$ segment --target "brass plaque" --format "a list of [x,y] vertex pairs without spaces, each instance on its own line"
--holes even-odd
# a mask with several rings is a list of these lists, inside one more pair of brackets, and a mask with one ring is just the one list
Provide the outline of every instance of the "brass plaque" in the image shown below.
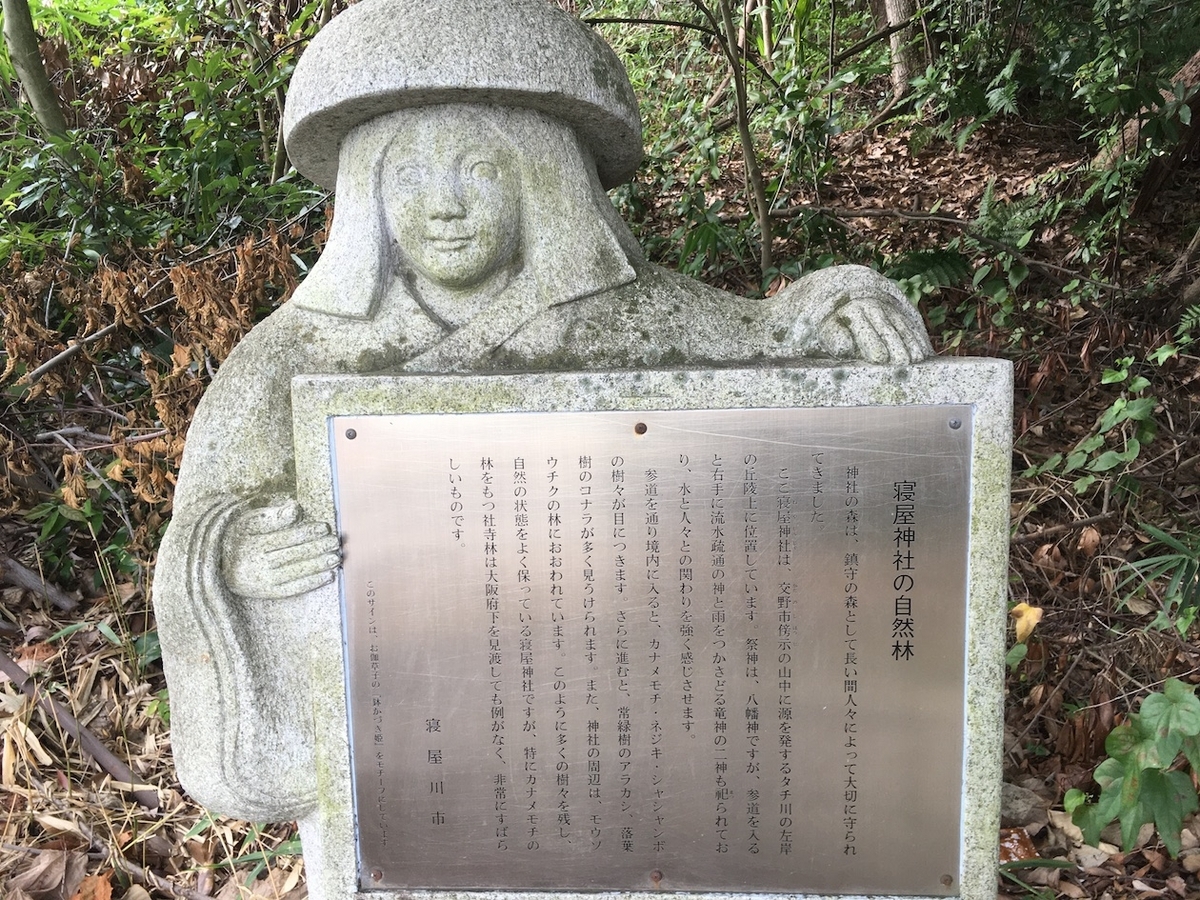
[[363,416],[330,418],[338,522],[344,549],[342,588],[360,889],[646,890],[957,895],[963,774],[965,647],[972,406],[880,408]]

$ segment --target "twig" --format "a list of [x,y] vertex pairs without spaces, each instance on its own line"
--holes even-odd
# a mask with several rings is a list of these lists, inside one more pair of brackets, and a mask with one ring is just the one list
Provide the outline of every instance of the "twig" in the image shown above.
[[35,383],[52,370],[81,352],[84,347],[114,333],[117,329],[120,323],[114,322],[94,333],[78,340],[31,372],[24,379],[27,384]]
[[[129,767],[104,746],[96,736],[84,726],[64,707],[36,686],[23,669],[4,651],[0,649],[0,670],[10,678],[17,687],[51,715],[59,726],[79,743],[84,750],[109,774],[116,780],[134,785],[140,782]],[[156,810],[160,804],[156,790],[133,790],[132,793],[137,802],[148,809]]]
[[1071,522],[1048,527],[1033,533],[1015,536],[1010,543],[1016,545],[1036,542],[1052,536],[1061,534],[1115,518],[1117,514],[1116,510]]
[[93,432],[82,426],[68,426],[51,431],[38,433],[34,438],[35,441],[48,441],[55,440],[57,435],[88,438],[94,441],[107,443],[111,440],[109,435],[103,435]]
[[679,20],[655,18],[619,17],[587,17],[580,20],[588,25],[607,24],[660,25],[698,31],[712,38],[719,40],[718,32],[714,29],[690,22]]
[[1048,692],[1045,700],[1039,706],[1022,732],[1013,741],[1014,746],[1018,745],[1030,731],[1036,722],[1047,708],[1057,692],[1068,680],[1083,657],[1076,654],[1066,672],[1052,691]]
[[6,555],[0,554],[0,582],[7,583],[26,590],[41,594],[55,607],[65,612],[73,612],[78,606],[78,602],[63,590],[47,581],[37,573],[32,571]]
[[137,865],[125,857],[123,853],[109,842],[97,836],[95,830],[80,819],[78,815],[64,804],[48,798],[58,811],[70,816],[72,823],[95,850],[105,854],[111,863],[141,883],[151,886],[158,890],[186,900],[212,900],[212,894],[197,892],[173,883],[149,869]]
[[[1111,292],[1124,293],[1123,289],[1116,285],[1091,279],[1071,269],[1027,257],[1014,246],[980,234],[972,229],[971,222],[953,215],[892,208],[876,208],[852,209],[820,205],[802,204],[772,211],[771,218],[789,218],[812,213],[831,216],[838,219],[867,218],[897,218],[915,221],[924,221],[954,226],[975,241],[1010,254],[1015,259],[1030,268],[1037,268],[1049,273],[1059,273]],[[745,216],[737,213],[720,215],[719,220],[724,224],[743,220]]]
[[831,59],[830,64],[831,71],[844,62],[862,52],[877,43],[888,38],[892,35],[909,27],[919,18],[921,14],[916,14],[902,22],[880,30],[854,44]]

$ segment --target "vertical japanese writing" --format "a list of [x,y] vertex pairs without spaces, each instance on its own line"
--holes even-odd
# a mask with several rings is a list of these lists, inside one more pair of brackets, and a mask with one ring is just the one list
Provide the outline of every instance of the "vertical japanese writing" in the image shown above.
[[595,570],[593,556],[597,552],[593,494],[594,480],[592,456],[582,455],[578,457],[577,470],[580,518],[579,542],[582,565],[581,603],[583,612],[584,657],[588,664],[584,702],[584,713],[588,718],[586,729],[586,771],[591,850],[598,850],[602,844],[602,827],[603,823],[600,710],[598,680],[598,632],[595,605]]
[[792,583],[784,581],[780,586],[776,606],[776,687],[778,691],[778,803],[779,855],[790,855],[793,849],[794,830],[793,805],[791,786],[793,739],[793,637],[794,633]]
[[506,851],[509,847],[507,793],[507,756],[505,746],[504,657],[502,644],[500,605],[500,585],[498,575],[498,536],[494,483],[494,464],[491,458],[483,457],[480,461],[479,483],[482,497],[481,520],[483,540],[482,544],[484,568],[484,603],[488,632],[488,668],[491,693],[490,714],[490,742],[497,760],[494,778],[494,830],[497,850]]
[[386,848],[388,841],[388,822],[387,807],[385,738],[381,673],[381,648],[377,615],[378,597],[374,581],[368,581],[365,594],[367,607],[366,621],[368,642],[373,754],[376,778],[376,814],[382,845]]
[[857,624],[859,556],[856,552],[845,553],[843,560],[845,623],[843,642],[844,648],[843,675],[843,746],[844,750],[843,773],[843,855],[857,855],[858,790],[859,724],[858,719],[859,689]]
[[[429,792],[431,804],[429,809],[431,825],[441,826],[446,824],[446,816],[443,810],[443,801],[445,793],[445,781],[439,769],[435,775],[431,773],[429,783]],[[427,764],[435,766],[443,765],[443,750],[441,746],[442,731],[440,718],[430,717],[425,720],[425,732],[431,736],[427,749]]]
[[791,490],[791,473],[789,468],[781,467],[776,480],[776,521],[777,543],[776,565],[781,569],[790,569],[792,562],[792,555],[795,548],[793,526],[793,500]]
[[680,657],[682,716],[681,724],[685,732],[691,732],[694,724],[694,687],[693,680],[695,668],[693,641],[695,637],[693,604],[694,580],[694,563],[692,541],[692,489],[689,483],[689,458],[682,454],[678,460],[683,471],[678,489],[679,503],[679,514],[676,524],[679,536],[678,569]]
[[895,592],[892,629],[892,656],[896,661],[913,659],[915,652],[915,619],[913,607],[916,568],[913,548],[917,541],[916,481],[906,481],[893,482],[894,513],[893,518],[893,541],[894,545],[893,564],[896,574],[893,581],[893,588]]
[[663,754],[663,730],[660,714],[663,703],[663,677],[661,673],[662,626],[660,585],[661,551],[658,534],[660,522],[659,472],[656,468],[645,469],[644,498],[645,573],[647,618],[646,647],[649,670],[650,715],[649,738],[652,838],[655,853],[662,853],[666,847],[665,836]]
[[461,466],[456,464],[452,457],[449,461],[449,469],[448,478],[450,486],[449,491],[450,500],[449,507],[449,520],[451,528],[451,535],[454,541],[458,542],[462,541],[465,518],[462,490],[463,477],[459,470]]
[[713,492],[709,502],[712,610],[710,616],[714,688],[713,705],[713,738],[715,851],[722,854],[729,851],[729,823],[730,803],[733,794],[728,777],[728,763],[727,678],[726,667],[728,663],[726,633],[727,617],[726,596],[726,536],[727,526],[726,513],[727,489],[725,483],[725,462],[719,454],[713,453],[710,476]]
[[[598,649],[597,645],[598,637],[595,604],[595,571],[593,556],[596,551],[594,517],[592,493],[593,487],[592,457],[580,456],[578,462],[580,521],[579,539],[582,562],[581,573],[582,581],[581,596],[583,615],[584,656],[594,670]],[[594,680],[589,682],[589,706],[596,703]]]
[[625,518],[626,510],[624,458],[618,456],[612,458],[610,472],[612,491],[611,509],[612,529],[612,544],[614,552],[614,590],[618,596],[624,595],[627,583],[626,559],[625,554],[628,549]]
[[[561,658],[565,642],[565,609],[563,605],[565,593],[563,520],[558,461],[554,456],[546,460],[548,548],[549,553],[551,642]],[[571,835],[570,768],[568,757],[568,719],[566,694],[567,686],[565,668],[558,664],[553,671],[552,692],[554,696],[554,784],[557,794],[556,820],[559,840],[569,842]]]
[[859,507],[861,499],[858,482],[860,471],[858,465],[848,465],[846,469],[844,500],[845,512],[845,536],[852,539],[856,545],[859,541],[859,532],[860,518]]
[[635,834],[632,822],[636,816],[633,798],[633,728],[630,712],[631,682],[630,625],[628,607],[631,599],[627,592],[627,553],[629,548],[626,518],[627,509],[625,460],[620,456],[613,456],[610,461],[612,548],[614,556],[614,585],[620,606],[616,609],[615,678],[619,703],[617,725],[617,780],[619,787],[619,810],[621,814],[621,847],[624,852],[635,852]]
[[810,453],[811,501],[810,523],[823,524],[825,520],[824,498],[825,476],[825,451],[818,451]]
[[[621,809],[629,819],[633,819],[631,779],[630,769],[632,762],[632,723],[630,717],[630,707],[621,705],[618,709],[617,727],[618,739],[618,779],[620,786]],[[620,831],[621,849],[625,852],[634,852],[634,833],[632,825],[622,824]]]
[[[541,815],[537,805],[539,797],[539,776],[541,772],[538,755],[538,727],[536,709],[536,672],[533,633],[535,618],[531,591],[519,593],[518,630],[518,647],[521,676],[520,683],[524,707],[521,727],[523,748],[524,802],[526,850],[540,849],[541,827]],[[522,484],[528,482],[525,458],[517,457],[514,461],[514,490],[520,474]],[[554,528],[553,521],[555,514],[548,499],[545,511],[548,540]],[[549,584],[539,586],[552,595],[556,585],[552,569]],[[539,601],[539,610],[544,608]]]
[[747,840],[746,849],[753,854],[760,853],[760,838],[758,832],[761,819],[761,790],[758,785],[761,778],[761,764],[758,759],[760,739],[760,711],[757,696],[760,682],[758,666],[760,659],[758,638],[745,638],[745,675],[749,691],[744,711],[747,762],[745,772],[752,785],[746,789],[745,817],[749,834]]
[[753,622],[758,608],[758,599],[759,531],[759,504],[757,470],[757,454],[746,454],[743,459],[744,464],[742,485],[743,503],[743,534],[742,547],[745,559],[745,614],[747,621]]

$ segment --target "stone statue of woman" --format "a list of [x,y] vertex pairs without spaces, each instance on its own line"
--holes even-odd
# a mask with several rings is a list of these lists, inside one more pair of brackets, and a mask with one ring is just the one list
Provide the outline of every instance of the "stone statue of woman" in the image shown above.
[[820,357],[906,365],[932,353],[920,317],[894,285],[864,267],[839,267],[814,273],[769,299],[748,301],[649,265],[604,192],[631,177],[641,157],[640,119],[628,79],[613,52],[587,28],[542,0],[362,0],[320,32],[296,68],[284,123],[289,153],[298,170],[337,192],[337,214],[327,248],[292,300],[254,329],[220,368],[193,421],[156,573],[155,602],[171,696],[174,752],[181,781],[196,799],[215,811],[260,821],[303,817],[316,804],[311,699],[303,687],[305,606],[340,564],[339,540],[327,523],[308,520],[296,502],[290,382],[297,374],[472,373],[752,364]]

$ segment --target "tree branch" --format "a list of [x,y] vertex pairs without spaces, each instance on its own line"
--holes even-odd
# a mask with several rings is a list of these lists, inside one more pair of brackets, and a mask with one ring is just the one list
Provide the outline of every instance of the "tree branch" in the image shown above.
[[157,790],[136,788],[140,782],[129,767],[110,751],[64,707],[37,687],[24,670],[5,652],[0,651],[0,671],[4,672],[20,690],[32,699],[48,713],[64,731],[74,738],[87,753],[109,774],[118,781],[128,783],[137,802],[149,809],[158,809],[159,801]]
[[78,607],[78,602],[59,587],[48,582],[39,574],[29,569],[6,555],[0,554],[0,583],[8,583],[25,590],[42,595],[56,608],[65,612],[71,612]]
[[31,13],[27,0],[1,0],[4,19],[3,32],[10,58],[39,125],[47,137],[60,139],[66,137],[68,128],[60,106],[57,95],[47,76],[40,53],[38,38],[33,28]]

